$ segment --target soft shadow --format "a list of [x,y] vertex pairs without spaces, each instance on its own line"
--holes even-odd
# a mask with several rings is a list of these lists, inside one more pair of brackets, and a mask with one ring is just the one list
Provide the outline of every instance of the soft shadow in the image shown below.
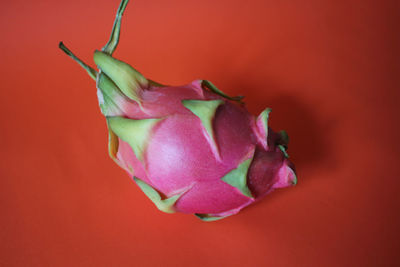
[[[260,212],[268,210],[271,212],[266,206],[271,205],[286,198],[295,189],[305,185],[307,180],[311,178],[324,178],[324,176],[316,176],[312,174],[317,169],[322,170],[321,173],[328,172],[332,170],[336,166],[330,143],[335,128],[337,124],[337,120],[333,118],[325,118],[318,113],[318,110],[313,109],[312,103],[306,102],[304,98],[300,95],[294,95],[297,92],[303,92],[294,88],[284,88],[264,81],[260,82],[237,81],[231,81],[225,85],[233,91],[246,96],[244,100],[247,108],[252,114],[257,115],[263,111],[267,107],[272,108],[269,120],[269,126],[275,131],[285,130],[289,136],[288,152],[290,159],[295,165],[298,178],[298,182],[297,187],[278,189],[273,192],[253,205],[251,205],[241,212],[246,214],[246,216],[241,216],[241,221],[248,223],[252,216],[257,216],[260,221]],[[261,94],[256,88],[265,88]],[[261,215],[261,221],[265,222],[265,217]],[[262,226],[257,223],[251,222],[255,226]],[[292,95],[284,92],[294,92]]]
[[[237,92],[242,92],[245,97],[246,106],[252,114],[258,115],[261,111],[267,107],[272,108],[272,112],[270,113],[269,126],[275,131],[285,130],[289,136],[288,152],[291,160],[295,165],[298,173],[310,167],[316,168],[321,167],[333,167],[334,163],[329,142],[331,135],[336,124],[331,118],[327,118],[322,121],[320,116],[318,121],[317,114],[318,110],[313,109],[312,105],[303,103],[301,96],[295,95],[280,92],[301,92],[301,90],[293,90],[276,86],[263,81],[261,84],[237,81],[233,81],[229,88]],[[253,88],[266,88],[267,92],[259,93]],[[300,175],[299,179],[307,178]]]

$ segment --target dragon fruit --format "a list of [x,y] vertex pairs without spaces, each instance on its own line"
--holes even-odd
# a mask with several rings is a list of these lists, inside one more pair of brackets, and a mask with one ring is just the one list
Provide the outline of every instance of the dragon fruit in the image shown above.
[[245,108],[241,97],[230,97],[206,80],[196,80],[184,86],[165,86],[148,79],[131,66],[111,56],[118,43],[122,16],[128,1],[123,0],[119,7],[110,39],[103,49],[94,53],[94,60],[99,70],[98,72],[80,60],[61,42],[59,47],[81,65],[96,82],[98,99],[102,113],[106,118],[109,134],[109,155],[118,165],[127,171],[141,189],[160,210],[168,213],[179,212],[194,214],[204,221],[216,220],[238,213],[241,209],[258,200],[275,189],[296,184],[297,180],[293,166],[286,153],[288,137],[284,130],[278,133],[268,128],[268,118],[271,110],[267,108],[257,117],[250,114]]

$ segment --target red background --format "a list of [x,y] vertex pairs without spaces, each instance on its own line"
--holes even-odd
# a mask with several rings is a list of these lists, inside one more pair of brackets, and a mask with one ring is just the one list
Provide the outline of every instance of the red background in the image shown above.
[[270,124],[275,130],[286,129],[291,139],[289,153],[297,168],[299,181],[296,187],[276,191],[259,203],[227,219],[211,223],[200,222],[194,216],[179,214],[169,215],[159,212],[124,172],[108,158],[106,125],[98,107],[94,83],[79,66],[61,52],[57,46],[61,40],[91,65],[93,51],[102,47],[108,38],[119,1],[18,1],[1,2],[0,118],[0,266],[394,266],[399,264],[399,151],[399,47],[399,1],[338,1],[334,0],[294,1],[137,0],[130,3],[124,16],[121,41],[115,56],[133,65],[148,77],[163,83],[181,85],[198,78],[208,79],[230,94],[244,94],[249,111],[257,115],[267,106],[273,108]]

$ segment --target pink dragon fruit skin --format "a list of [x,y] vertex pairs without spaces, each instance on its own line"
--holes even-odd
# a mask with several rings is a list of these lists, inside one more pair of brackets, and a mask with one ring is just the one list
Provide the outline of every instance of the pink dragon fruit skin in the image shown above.
[[251,115],[245,108],[239,97],[229,97],[215,87],[211,82],[204,80],[197,80],[185,86],[164,86],[147,79],[129,65],[111,56],[118,43],[121,17],[128,1],[122,1],[119,9],[110,40],[102,50],[94,52],[94,60],[100,71],[96,71],[78,59],[60,42],[60,47],[87,70],[91,77],[96,79],[98,97],[102,113],[106,117],[109,130],[109,154],[135,181],[142,190],[160,210],[170,213],[175,212],[191,213],[206,221],[211,221],[235,214],[248,205],[258,200],[275,189],[296,184],[297,180],[294,169],[285,150],[287,146],[288,139],[285,132],[276,133],[267,126],[270,109],[264,110],[257,118]]

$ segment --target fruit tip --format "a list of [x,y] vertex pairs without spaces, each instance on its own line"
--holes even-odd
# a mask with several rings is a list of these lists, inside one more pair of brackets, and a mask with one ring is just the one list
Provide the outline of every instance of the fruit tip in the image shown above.
[[290,168],[290,169],[292,172],[293,177],[291,182],[293,186],[297,185],[298,181],[296,171],[295,172],[294,168]]

